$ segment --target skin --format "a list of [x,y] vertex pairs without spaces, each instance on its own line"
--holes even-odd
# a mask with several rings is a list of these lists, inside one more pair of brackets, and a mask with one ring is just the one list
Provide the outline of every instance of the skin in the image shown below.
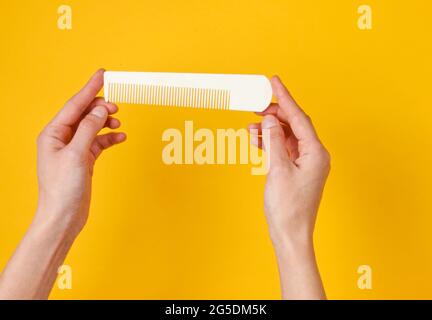
[[[119,110],[116,106],[96,97],[103,85],[103,70],[98,70],[84,88],[67,102],[63,108],[41,133],[38,139],[38,170],[39,192],[38,207],[31,225],[0,277],[0,299],[46,299],[52,289],[57,273],[72,245],[86,223],[90,209],[92,174],[96,160],[104,150],[124,141],[127,136],[123,133],[98,134],[104,127],[114,129],[120,127],[120,122],[110,116]],[[265,189],[265,210],[271,238],[274,246],[280,274],[283,299],[324,299],[325,295],[315,259],[313,244],[313,233],[316,217],[324,186],[330,167],[330,157],[318,138],[310,120],[295,102],[279,79],[275,76],[272,80],[273,90],[278,102],[259,115],[263,116],[262,122],[250,125],[253,143],[266,149],[270,164]]]
[[114,129],[120,126],[120,121],[110,116],[118,111],[117,107],[96,96],[103,85],[103,70],[98,70],[80,92],[70,99],[61,110],[42,132],[38,138],[38,170],[39,194],[38,205],[34,219],[26,234],[0,277],[0,299],[47,299],[57,275],[58,266],[61,266],[70,248],[87,221],[90,205],[93,168],[102,151],[124,141],[127,136],[123,133],[98,134],[104,127]]
[[265,149],[269,159],[269,170],[266,181],[264,196],[265,213],[278,264],[283,299],[326,299],[325,294],[315,258],[313,243],[313,233],[317,214],[325,183],[330,170],[330,156],[318,138],[310,119],[293,99],[278,77],[273,77],[271,81],[274,94],[278,102],[272,105],[259,115],[263,116],[262,122],[249,125],[252,143]]

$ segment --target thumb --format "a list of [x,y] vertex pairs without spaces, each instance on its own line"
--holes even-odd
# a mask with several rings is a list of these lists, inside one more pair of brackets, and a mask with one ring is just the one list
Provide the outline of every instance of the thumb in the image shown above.
[[263,144],[267,154],[268,160],[269,169],[272,170],[273,168],[286,166],[290,162],[287,150],[285,144],[285,134],[281,125],[279,121],[275,116],[271,115],[266,115],[262,121],[262,134]]
[[72,148],[80,152],[84,152],[89,150],[94,140],[98,133],[104,126],[106,122],[108,117],[108,113],[107,109],[103,106],[95,106],[90,113],[86,115],[84,119],[82,119],[70,144]]

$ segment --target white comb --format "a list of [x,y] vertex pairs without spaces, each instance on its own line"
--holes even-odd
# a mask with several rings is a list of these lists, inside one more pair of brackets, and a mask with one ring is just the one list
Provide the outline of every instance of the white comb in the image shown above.
[[158,73],[136,72],[120,72],[106,71],[104,75],[104,94],[107,102],[169,106],[246,111],[262,111],[270,105],[272,97],[272,90],[270,82],[265,76],[259,75],[200,74],[184,73]]

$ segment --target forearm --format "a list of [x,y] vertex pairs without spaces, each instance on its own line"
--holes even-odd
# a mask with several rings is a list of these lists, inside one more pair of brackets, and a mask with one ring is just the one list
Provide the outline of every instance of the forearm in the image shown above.
[[279,241],[274,245],[278,264],[283,299],[306,300],[317,300],[326,298],[315,257],[312,238],[306,237],[301,239],[284,239]]
[[56,278],[58,268],[63,262],[74,240],[62,225],[54,221],[35,222],[31,226],[10,260],[5,269],[0,277],[0,299],[47,299]]

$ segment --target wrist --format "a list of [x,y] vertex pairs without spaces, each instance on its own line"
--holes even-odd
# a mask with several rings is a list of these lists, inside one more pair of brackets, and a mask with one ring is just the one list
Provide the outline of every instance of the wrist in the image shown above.
[[271,231],[270,233],[272,242],[276,255],[280,256],[293,255],[297,255],[301,253],[310,253],[314,251],[313,244],[313,236],[312,232],[301,231],[291,232],[279,232]]
[[56,220],[51,218],[45,219],[40,219],[37,214],[35,218],[32,222],[27,233],[28,236],[36,243],[42,242],[47,243],[53,246],[56,246],[64,248],[69,248],[75,240],[78,233],[74,232],[72,228],[69,227],[62,223],[60,223]]
[[65,210],[51,206],[39,205],[36,211],[36,213],[31,226],[31,229],[44,230],[55,236],[62,238],[67,238],[73,241],[78,235],[82,228],[79,225],[75,218],[71,215]]

